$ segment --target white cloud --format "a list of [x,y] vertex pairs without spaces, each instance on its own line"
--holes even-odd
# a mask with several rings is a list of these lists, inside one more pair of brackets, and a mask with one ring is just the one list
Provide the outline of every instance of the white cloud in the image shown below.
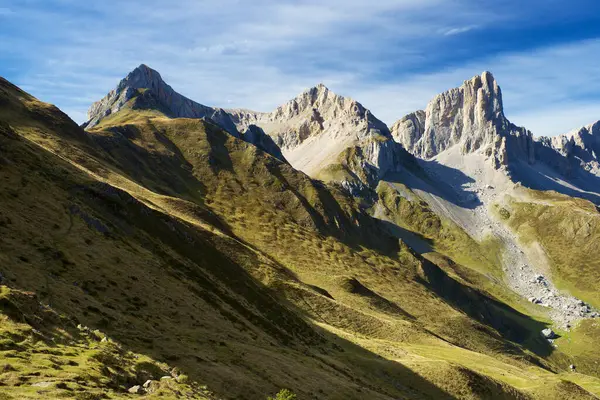
[[[17,84],[25,85],[37,98],[56,103],[80,123],[88,106],[106,94],[127,73],[142,62],[161,72],[166,81],[182,94],[205,104],[227,107],[241,107],[267,111],[288,100],[310,86],[323,82],[335,91],[354,98],[368,107],[381,119],[390,124],[408,112],[425,107],[430,98],[485,70],[493,71],[503,90],[507,117],[539,134],[557,133],[555,127],[564,126],[557,119],[576,126],[593,121],[594,107],[583,99],[600,93],[600,75],[595,71],[600,52],[600,41],[583,42],[520,53],[486,56],[452,67],[426,73],[412,72],[430,64],[430,57],[453,52],[455,48],[446,48],[445,42],[474,29],[481,30],[495,24],[504,26],[514,17],[466,0],[382,0],[375,2],[360,0],[300,0],[290,3],[267,0],[218,0],[166,2],[159,0],[96,3],[73,0],[52,0],[74,10],[71,14],[60,13],[53,7],[41,7],[47,0],[24,3],[13,0],[15,13],[11,20],[28,29],[23,36],[11,35],[10,41],[0,41],[0,52],[26,61],[30,66],[14,79]],[[570,109],[571,113],[558,113],[562,109]]]
[[457,35],[459,34],[468,32],[473,30],[477,28],[477,26],[475,25],[470,25],[468,26],[458,27],[449,29],[443,32],[444,37],[445,36],[450,36]]
[[537,136],[563,133],[600,119],[600,76],[597,72],[597,66],[600,56],[600,40],[589,40],[519,53],[507,54],[480,59],[452,69],[447,69],[427,74],[416,74],[405,78],[398,82],[381,83],[377,85],[367,84],[359,85],[351,84],[347,87],[353,87],[353,97],[358,99],[376,115],[390,125],[403,115],[418,109],[424,109],[431,98],[441,92],[460,85],[465,80],[486,70],[491,70],[502,89],[506,116],[515,124],[527,127]]

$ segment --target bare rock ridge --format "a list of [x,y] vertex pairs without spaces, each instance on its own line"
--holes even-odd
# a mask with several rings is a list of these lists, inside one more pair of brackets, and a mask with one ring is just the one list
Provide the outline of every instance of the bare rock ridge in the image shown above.
[[251,123],[262,127],[266,133],[273,137],[278,145],[284,150],[295,148],[312,136],[328,131],[335,137],[346,136],[351,132],[359,139],[363,139],[371,133],[389,135],[389,131],[386,125],[375,117],[371,112],[355,100],[338,95],[329,90],[325,85],[320,84],[305,91],[295,98],[270,113],[260,113],[244,110],[230,110],[234,120],[240,131],[244,131]]
[[398,168],[402,164],[401,159],[409,155],[392,139],[389,128],[361,104],[352,99],[335,94],[324,85],[320,84],[307,90],[270,113],[260,113],[247,110],[229,110],[239,131],[244,132],[251,126],[258,126],[273,139],[291,165],[313,177],[323,177],[323,171],[333,165],[338,165],[343,162],[340,158],[347,149],[354,149],[355,159],[343,165],[354,178],[352,183],[346,178],[341,179],[341,183],[353,188],[372,184],[388,172]]
[[[351,147],[360,146],[360,161],[353,163],[357,176],[380,176],[399,165],[400,151],[405,156],[409,156],[392,138],[388,127],[363,106],[354,100],[335,94],[322,84],[309,89],[270,113],[264,113],[247,110],[227,110],[205,106],[180,95],[164,82],[158,72],[142,64],[130,73],[101,100],[93,104],[88,112],[88,120],[83,127],[92,128],[103,119],[117,112],[136,97],[133,108],[156,108],[171,117],[205,118],[218,125],[233,135],[253,144],[277,158],[287,161],[296,168],[314,177],[326,167],[337,162],[342,152]],[[368,174],[363,169],[369,169]]]
[[222,109],[209,107],[193,101],[172,89],[162,78],[158,72],[143,64],[131,72],[112,90],[101,100],[93,104],[88,111],[88,121],[83,125],[87,128],[91,128],[99,123],[104,118],[119,111],[123,107],[143,89],[150,91],[154,101],[153,106],[158,107],[170,117],[181,118],[205,118],[214,122],[230,133],[239,136],[229,114]]
[[580,168],[596,176],[600,176],[600,120],[594,123],[572,131],[566,134],[559,135],[554,137],[544,137],[536,138],[536,153],[541,154],[540,158],[552,163],[556,167],[564,174],[568,176],[572,175],[575,169]]
[[507,167],[511,161],[518,160],[534,163],[534,146],[532,133],[509,122],[504,115],[501,90],[491,72],[485,72],[464,82],[462,86],[439,94],[430,101],[425,111],[418,111],[403,118],[392,127],[392,134],[396,141],[403,144],[409,152],[420,158],[429,159],[458,144],[462,153],[482,152],[489,157],[496,169]]

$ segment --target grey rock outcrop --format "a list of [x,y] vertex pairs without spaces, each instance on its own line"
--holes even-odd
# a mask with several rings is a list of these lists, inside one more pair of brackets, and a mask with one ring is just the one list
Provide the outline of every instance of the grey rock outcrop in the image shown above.
[[128,389],[128,392],[132,394],[141,394],[145,391],[144,390],[140,385],[134,385]]
[[389,129],[367,109],[355,100],[335,94],[324,85],[320,84],[305,91],[295,98],[270,113],[260,113],[247,110],[229,110],[239,131],[246,132],[254,126],[259,128],[271,138],[292,166],[314,177],[318,177],[320,172],[330,165],[342,162],[339,158],[346,150],[352,148],[355,159],[344,164],[360,182],[344,183],[349,186],[356,185],[362,186],[371,184],[386,173],[398,168],[401,164],[401,158],[409,155],[392,139]]
[[399,120],[392,126],[391,131],[393,137],[395,141],[403,145],[407,149],[413,149],[424,134],[425,130],[425,126],[426,112],[423,110],[419,110],[409,114]]
[[331,133],[333,137],[355,135],[358,139],[362,139],[373,133],[390,134],[387,126],[379,120],[367,109],[355,100],[338,95],[329,90],[325,85],[320,84],[305,91],[295,98],[270,113],[260,113],[247,110],[229,110],[239,131],[245,131],[249,125],[255,125],[261,127],[267,134],[271,136],[282,150],[294,149],[310,137],[326,132]]
[[553,137],[544,137],[536,138],[536,154],[537,158],[552,166],[564,175],[569,176],[573,175],[576,170],[580,169],[600,177],[600,120],[594,123],[564,134]]
[[554,331],[549,328],[546,328],[541,331],[542,336],[548,339],[552,339],[556,338],[556,335]]
[[212,108],[193,101],[173,90],[171,86],[165,83],[158,72],[143,64],[131,72],[112,90],[102,99],[92,105],[88,111],[88,120],[83,126],[87,128],[92,128],[104,118],[119,111],[131,100],[139,96],[143,101],[136,107],[141,108],[147,107],[156,108],[173,118],[205,118],[220,126],[233,135],[238,136],[238,132],[229,115],[226,111],[220,108]]
[[394,125],[392,130],[395,140],[404,145],[409,152],[422,159],[430,159],[451,147],[458,145],[462,153],[481,152],[487,155],[497,169],[508,166],[511,161],[518,160],[533,163],[535,159],[533,137],[530,132],[511,123],[504,115],[501,90],[490,71],[464,82],[461,87],[452,89],[436,96],[429,103],[424,113],[419,111],[403,118]]

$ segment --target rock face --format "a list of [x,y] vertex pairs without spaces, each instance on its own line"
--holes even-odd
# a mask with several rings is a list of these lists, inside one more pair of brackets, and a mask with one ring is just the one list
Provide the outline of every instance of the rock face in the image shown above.
[[270,113],[260,113],[244,110],[230,110],[238,129],[242,131],[251,124],[259,126],[268,134],[273,137],[277,145],[284,151],[295,148],[311,137],[325,132],[329,133],[334,137],[343,137],[354,134],[358,139],[363,139],[373,132],[388,135],[389,131],[386,125],[375,117],[370,111],[354,100],[335,94],[322,84],[309,89],[290,101]]
[[208,107],[182,96],[165,83],[158,72],[143,64],[131,72],[112,90],[102,99],[92,105],[88,111],[88,121],[83,125],[88,129],[98,124],[100,120],[120,110],[132,99],[143,93],[146,103],[151,102],[151,108],[158,108],[167,115],[174,118],[205,118],[214,122],[230,133],[237,136],[238,134],[229,114],[220,108]]
[[[397,159],[401,158],[402,148],[393,141],[389,129],[366,108],[354,100],[336,94],[321,84],[306,91],[270,113],[259,113],[246,110],[229,110],[239,131],[245,131],[252,125],[259,127],[270,136],[292,166],[312,176],[318,176],[320,171],[333,164],[339,162],[339,156],[347,149],[357,147],[358,151],[353,152],[361,159],[347,166],[361,171],[355,170],[357,176],[380,176],[400,165]],[[368,183],[362,178],[363,183]]]
[[426,112],[422,110],[417,111],[407,115],[398,121],[392,126],[391,131],[393,137],[395,141],[403,145],[407,149],[414,149],[425,131],[425,126]]
[[581,168],[585,171],[600,177],[600,120],[594,123],[575,130],[565,134],[556,136],[551,138],[545,137],[536,138],[536,154],[538,158],[544,161],[557,169],[566,176],[571,176],[576,169]]
[[429,102],[425,112],[418,111],[403,118],[393,126],[392,133],[397,141],[405,146],[407,150],[416,156],[425,159],[430,159],[453,146],[460,146],[461,153],[481,152],[487,155],[497,169],[508,166],[509,162],[518,160],[534,163],[534,147],[532,133],[509,122],[504,115],[501,90],[491,73],[485,72],[480,76],[476,76],[464,82],[461,87],[452,89],[437,96]]

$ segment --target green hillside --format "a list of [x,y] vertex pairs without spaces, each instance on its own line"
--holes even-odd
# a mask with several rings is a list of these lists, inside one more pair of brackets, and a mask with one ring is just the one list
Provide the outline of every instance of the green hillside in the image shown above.
[[[138,110],[134,102],[90,131],[84,131],[59,110],[28,95],[6,81],[0,80],[0,307],[0,398],[182,398],[264,399],[287,387],[301,399],[420,399],[467,398],[546,399],[591,398],[600,393],[600,378],[567,371],[581,347],[564,353],[549,346],[538,334],[546,325],[461,271],[461,262],[451,248],[463,235],[447,224],[439,258],[425,259],[396,239],[353,198],[340,189],[313,179],[204,120],[169,119],[157,111]],[[481,255],[470,253],[481,244],[469,243],[459,252],[483,271],[495,269],[493,249]],[[393,209],[391,200],[389,209],[405,227],[430,226],[436,219],[422,210],[423,217]],[[128,389],[152,381],[136,395]]]

